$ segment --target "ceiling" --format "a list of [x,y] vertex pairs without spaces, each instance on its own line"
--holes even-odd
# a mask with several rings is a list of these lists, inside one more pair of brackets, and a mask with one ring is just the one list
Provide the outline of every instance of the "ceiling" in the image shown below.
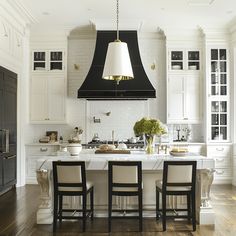
[[[236,0],[120,0],[120,29],[122,29],[122,25],[128,24],[131,22],[138,22],[142,26],[140,30],[154,32],[159,28],[164,29],[167,27],[178,28],[194,28],[199,26],[201,27],[216,28],[229,26],[235,18],[236,14]],[[31,17],[33,26],[52,26],[69,27],[72,29],[76,27],[85,27],[90,25],[91,19],[94,23],[99,22],[109,23],[111,28],[115,29],[116,15],[116,0],[14,0]]]

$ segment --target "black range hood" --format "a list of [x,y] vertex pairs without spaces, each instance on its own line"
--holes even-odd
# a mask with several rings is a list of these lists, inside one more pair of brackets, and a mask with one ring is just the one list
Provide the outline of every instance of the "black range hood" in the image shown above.
[[81,86],[78,91],[78,98],[84,98],[88,100],[114,100],[112,99],[121,100],[139,100],[139,99],[143,100],[156,97],[155,90],[148,78],[142,65],[139,51],[137,35],[137,31],[119,31],[120,36],[120,40],[127,43],[128,45],[132,67],[133,69],[134,79],[121,81],[119,85],[116,84],[116,81],[106,80],[102,79],[103,70],[105,61],[106,54],[109,42],[113,42],[116,38],[116,31],[97,31],[97,37],[95,50],[93,59],[92,64],[83,84]]

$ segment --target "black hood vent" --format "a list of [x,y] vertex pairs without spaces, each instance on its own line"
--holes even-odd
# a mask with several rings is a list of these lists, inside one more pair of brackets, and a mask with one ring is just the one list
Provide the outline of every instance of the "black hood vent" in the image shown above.
[[78,91],[78,98],[85,98],[89,100],[101,100],[105,99],[109,100],[118,99],[116,100],[126,99],[130,99],[134,100],[143,99],[154,98],[156,97],[155,90],[148,78],[142,65],[139,51],[137,35],[137,31],[119,31],[120,36],[120,40],[127,43],[128,45],[132,67],[133,69],[134,79],[121,81],[118,86],[115,81],[106,80],[102,79],[103,70],[105,61],[106,54],[109,42],[113,42],[116,38],[116,31],[97,31],[97,37],[95,51],[91,67],[85,80]]

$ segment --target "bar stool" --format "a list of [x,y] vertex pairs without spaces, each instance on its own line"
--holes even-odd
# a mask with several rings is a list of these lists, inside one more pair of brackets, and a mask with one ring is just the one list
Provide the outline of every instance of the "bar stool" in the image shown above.
[[118,216],[112,216],[112,212],[119,212],[122,210],[112,210],[112,196],[138,196],[138,209],[129,209],[125,212],[139,212],[138,216],[124,216],[127,218],[139,218],[139,231],[142,231],[142,165],[141,161],[109,161],[108,164],[108,221],[108,231],[111,232],[111,222],[112,218],[122,218]]
[[[85,163],[84,161],[53,161],[53,172],[54,194],[54,204],[53,227],[53,232],[55,232],[57,225],[57,220],[68,219],[83,219],[83,231],[87,230],[86,229],[86,218],[89,213],[93,221],[94,207],[94,193],[93,184],[89,182],[86,182]],[[82,209],[63,209],[63,196],[82,196]],[[82,216],[63,216],[63,212],[82,212]],[[90,194],[90,208],[91,209],[87,210],[87,195]],[[58,199],[59,201],[59,210],[58,207]]]
[[[163,231],[166,231],[166,217],[179,218],[185,218],[192,219],[192,223],[193,231],[197,230],[196,229],[196,209],[195,196],[196,174],[196,161],[164,161],[163,180],[156,181],[156,219],[159,220],[159,193],[163,194],[162,195],[162,221]],[[167,195],[183,195],[187,196],[187,209],[175,209],[175,211],[187,211],[187,215],[183,215],[167,216],[166,213],[168,211],[173,211],[173,209],[166,209],[166,201]]]

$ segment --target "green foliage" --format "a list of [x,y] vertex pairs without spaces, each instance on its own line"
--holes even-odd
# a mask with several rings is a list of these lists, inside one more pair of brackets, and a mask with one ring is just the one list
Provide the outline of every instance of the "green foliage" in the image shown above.
[[133,128],[135,135],[138,136],[145,134],[150,135],[162,135],[166,133],[166,130],[164,126],[160,120],[144,118],[142,118],[142,119],[136,122]]

